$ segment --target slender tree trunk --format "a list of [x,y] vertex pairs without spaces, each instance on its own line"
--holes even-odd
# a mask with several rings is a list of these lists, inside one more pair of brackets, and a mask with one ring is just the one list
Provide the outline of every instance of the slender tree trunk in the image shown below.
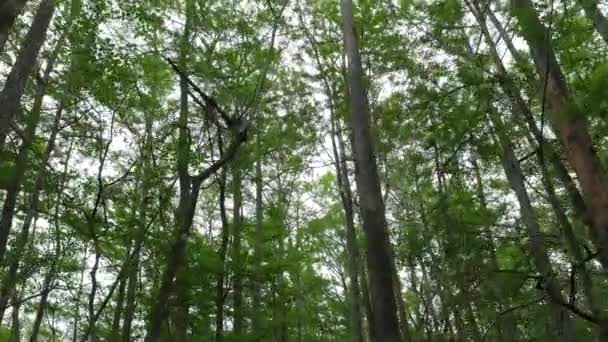
[[232,258],[233,270],[233,307],[234,312],[233,321],[233,331],[236,336],[242,336],[244,332],[243,301],[243,290],[242,281],[243,275],[241,243],[242,245],[242,194],[241,185],[242,179],[240,166],[236,162],[232,164],[232,183],[233,205],[233,220],[232,224],[233,234]]
[[12,298],[14,303],[17,303],[12,306],[11,321],[11,332],[9,342],[21,342],[21,326],[20,321],[21,323],[20,314],[21,308],[19,291],[15,290]]
[[97,278],[97,272],[99,267],[99,263],[101,258],[101,252],[98,245],[98,241],[94,240],[93,243],[95,255],[94,262],[89,274],[91,281],[91,289],[88,296],[88,310],[89,336],[89,342],[95,342],[97,339],[96,333],[95,310],[95,300],[97,292],[98,287]]
[[604,42],[608,44],[608,20],[598,7],[598,0],[579,0],[579,2],[583,8],[585,15],[589,20],[593,22],[595,28],[598,32],[604,41]]
[[[60,261],[61,253],[61,245],[62,237],[60,233],[59,211],[62,201],[61,191],[56,201],[54,216],[55,236],[55,257],[51,266],[45,276],[43,283],[43,292],[39,303],[37,309],[31,332],[30,342],[36,342],[38,337],[39,331],[48,302],[48,297],[51,290],[51,285],[57,274],[57,268]],[[37,210],[40,192],[43,187],[46,176],[46,166],[54,149],[55,142],[58,131],[61,118],[61,109],[63,106],[61,103],[56,115],[48,144],[41,162],[39,172],[34,190],[32,194],[31,209],[24,220],[24,225],[30,224]],[[61,182],[59,190],[63,189],[66,181],[69,163],[72,153],[73,143],[70,143],[64,164]]]
[[144,147],[142,153],[142,179],[140,191],[140,201],[137,215],[138,221],[138,231],[135,236],[134,253],[130,262],[127,266],[128,270],[126,300],[126,304],[122,328],[122,342],[128,342],[132,340],[131,336],[132,324],[136,309],[136,301],[138,278],[138,272],[140,264],[140,256],[146,230],[148,213],[151,163],[153,151],[153,137],[152,133],[153,123],[153,118],[149,115],[145,115],[145,136]]
[[[221,222],[222,226],[220,248],[218,252],[221,264],[221,270],[217,275],[216,287],[215,310],[215,338],[217,342],[223,341],[224,304],[225,298],[224,281],[226,277],[225,272],[225,264],[229,238],[229,226],[225,204],[226,194],[227,173],[225,169],[221,172],[219,188],[219,202]],[[220,137],[220,151],[222,150]]]
[[252,319],[253,327],[253,332],[260,337],[262,326],[262,319],[263,311],[261,307],[261,289],[263,282],[262,272],[261,265],[262,267],[264,237],[263,236],[263,187],[262,164],[262,152],[261,147],[259,125],[256,135],[256,151],[255,174],[255,198],[256,204],[255,211],[256,219],[254,245],[254,263],[255,263],[253,283],[254,290],[252,295],[253,309],[253,315]]
[[[0,150],[4,149],[4,144],[16,117],[21,109],[21,102],[27,80],[34,69],[39,52],[45,40],[47,31],[55,11],[55,0],[42,0],[33,20],[32,25],[25,38],[25,40],[16,60],[5,82],[4,87],[0,95]],[[3,217],[0,223],[0,260],[3,258],[12,220],[12,216],[5,219],[3,211]]]
[[[509,341],[513,339],[517,339],[517,332],[513,315],[511,312],[503,314],[500,313],[505,309],[504,300],[499,285],[492,281],[491,286],[491,294],[493,299],[496,304],[496,319],[497,337],[498,341]],[[477,196],[483,212],[488,212],[487,203],[483,187],[483,182],[479,165],[474,153],[471,159],[475,178]],[[499,269],[494,238],[491,228],[486,226],[485,231],[489,245],[489,249],[491,257],[492,268],[495,270]]]
[[531,204],[525,185],[524,177],[518,160],[515,155],[501,119],[500,120],[495,112],[489,117],[495,127],[499,142],[503,152],[502,159],[503,167],[508,180],[512,188],[516,195],[520,208],[520,213],[528,231],[530,252],[534,263],[542,278],[543,283],[543,287],[548,296],[550,308],[553,316],[553,322],[556,334],[555,338],[559,341],[575,341],[572,324],[568,312],[561,306],[562,296],[560,288],[555,279],[538,221],[536,213]]
[[21,13],[26,4],[27,0],[7,0],[0,3],[0,53],[4,52],[5,47],[12,28],[18,15]]
[[32,325],[32,330],[30,338],[30,342],[37,342],[42,322],[48,303],[48,297],[51,290],[51,285],[54,278],[54,270],[49,270],[46,274],[43,283],[43,292],[39,303],[37,307],[36,314],[34,321]]
[[124,303],[127,279],[122,279],[119,283],[118,291],[116,297],[116,306],[114,311],[111,329],[110,337],[111,341],[120,341],[120,323],[124,309]]
[[75,310],[73,320],[73,325],[72,342],[78,341],[79,325],[81,317],[80,312],[81,302],[81,298],[83,290],[85,270],[87,261],[89,256],[87,252],[88,249],[86,245],[83,252],[83,257],[81,265],[81,271],[79,284],[76,296]]
[[343,31],[346,50],[349,62],[349,81],[351,108],[351,119],[357,188],[359,195],[362,219],[367,238],[367,260],[370,279],[370,289],[374,312],[376,341],[389,342],[397,342],[401,341],[395,294],[393,290],[393,279],[392,264],[389,239],[376,162],[374,154],[370,128],[371,123],[365,89],[363,83],[363,72],[360,54],[355,32],[352,0],[341,0],[341,9],[343,20]]
[[553,50],[550,34],[540,20],[534,6],[530,0],[514,0],[512,4],[514,14],[518,18],[522,34],[529,46],[541,82],[544,86],[543,101],[546,101],[552,123],[566,150],[568,158],[578,177],[582,189],[583,197],[588,209],[588,215],[593,227],[593,240],[596,244],[600,258],[604,265],[608,265],[608,178],[605,170],[595,151],[588,129],[586,120],[583,114],[570,96],[567,84]]

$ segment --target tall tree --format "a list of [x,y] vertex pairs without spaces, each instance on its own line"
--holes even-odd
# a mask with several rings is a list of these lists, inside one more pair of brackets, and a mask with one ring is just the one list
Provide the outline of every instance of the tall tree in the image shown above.
[[401,341],[393,284],[392,257],[384,209],[372,139],[370,116],[363,79],[364,75],[354,24],[353,5],[351,0],[341,0],[341,9],[343,24],[343,33],[349,69],[348,85],[350,90],[351,125],[357,189],[359,196],[361,214],[367,241],[367,262],[370,281],[370,294],[374,311],[375,337],[377,341]]

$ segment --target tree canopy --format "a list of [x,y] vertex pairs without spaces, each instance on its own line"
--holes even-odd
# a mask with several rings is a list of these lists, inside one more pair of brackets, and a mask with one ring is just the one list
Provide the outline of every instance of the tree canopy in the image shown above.
[[107,0],[0,0],[0,341],[218,341],[309,341],[400,342],[427,341],[608,341],[608,24],[607,5],[595,0],[427,0],[219,0],[129,1]]

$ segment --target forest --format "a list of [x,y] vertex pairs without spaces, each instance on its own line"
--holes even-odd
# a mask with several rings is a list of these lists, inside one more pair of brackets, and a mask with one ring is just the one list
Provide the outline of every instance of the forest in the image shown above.
[[608,2],[593,0],[0,0],[0,341],[46,341],[383,342],[450,341],[608,341]]

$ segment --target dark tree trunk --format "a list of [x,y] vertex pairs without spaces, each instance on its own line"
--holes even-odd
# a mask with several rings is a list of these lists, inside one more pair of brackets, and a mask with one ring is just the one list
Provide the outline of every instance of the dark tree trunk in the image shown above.
[[[4,87],[0,95],[0,150],[4,149],[6,138],[14,123],[14,121],[21,109],[21,102],[27,80],[34,69],[39,52],[45,40],[47,31],[55,11],[55,0],[42,0],[33,20],[32,25],[25,38],[25,40],[16,60],[5,82]],[[4,212],[3,214],[3,220],[0,224],[0,261],[4,255],[7,240],[10,229],[10,222],[4,221]]]
[[343,31],[346,51],[349,63],[349,81],[351,108],[351,125],[353,137],[353,148],[355,163],[357,190],[359,195],[362,220],[367,239],[367,261],[370,280],[370,289],[374,313],[375,337],[376,341],[389,342],[397,342],[401,341],[397,309],[393,287],[392,257],[382,197],[370,128],[371,123],[363,80],[364,76],[358,44],[356,38],[353,15],[353,6],[351,0],[341,0],[341,9],[343,20]]

